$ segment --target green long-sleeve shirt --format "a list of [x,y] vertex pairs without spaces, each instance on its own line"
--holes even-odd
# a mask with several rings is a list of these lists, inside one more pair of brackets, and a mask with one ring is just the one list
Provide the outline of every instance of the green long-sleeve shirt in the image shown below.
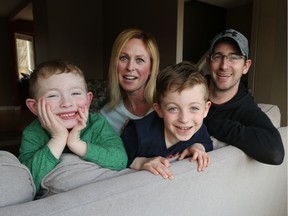
[[[121,170],[127,167],[127,155],[122,140],[114,131],[106,120],[104,116],[90,113],[85,128],[81,131],[80,136],[81,140],[85,141],[88,147],[86,155],[82,159],[86,161],[92,162],[102,167],[111,169],[112,170]],[[60,162],[51,152],[47,144],[51,137],[51,136],[41,125],[39,119],[35,119],[29,126],[27,126],[23,132],[22,140],[20,148],[19,160],[30,169],[37,191],[39,191],[42,179]],[[69,148],[65,148],[64,152],[69,152]]]

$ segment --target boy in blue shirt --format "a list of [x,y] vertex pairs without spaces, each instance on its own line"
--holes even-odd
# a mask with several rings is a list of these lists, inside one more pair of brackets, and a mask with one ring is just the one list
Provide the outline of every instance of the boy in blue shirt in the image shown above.
[[208,99],[208,89],[205,77],[199,72],[196,66],[188,62],[182,62],[175,65],[171,65],[163,69],[157,77],[156,90],[153,107],[154,111],[142,119],[129,121],[121,136],[128,156],[128,167],[137,170],[147,170],[151,172],[155,175],[160,175],[164,178],[173,179],[173,174],[169,171],[170,164],[168,158],[179,156],[179,161],[190,155],[192,161],[198,160],[198,171],[203,171],[210,163],[210,157],[206,152],[212,150],[212,142],[206,127],[203,123],[203,118],[205,118],[209,110],[211,103]]

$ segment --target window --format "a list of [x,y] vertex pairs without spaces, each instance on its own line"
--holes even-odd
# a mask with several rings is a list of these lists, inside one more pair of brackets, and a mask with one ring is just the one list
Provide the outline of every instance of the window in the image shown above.
[[28,78],[35,67],[34,54],[34,47],[33,36],[21,34],[19,33],[15,33],[16,49],[17,60],[17,64],[18,76],[19,80]]

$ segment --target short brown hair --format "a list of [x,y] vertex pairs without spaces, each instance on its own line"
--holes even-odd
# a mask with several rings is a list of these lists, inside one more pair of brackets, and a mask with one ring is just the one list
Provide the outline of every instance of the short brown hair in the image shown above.
[[57,74],[68,73],[73,73],[79,75],[79,77],[83,79],[85,86],[86,92],[87,90],[87,83],[86,83],[84,74],[81,69],[80,69],[75,65],[67,61],[61,60],[51,60],[42,63],[37,66],[33,71],[30,76],[29,83],[29,89],[30,97],[34,98],[35,100],[36,94],[37,92],[40,87],[38,84],[39,79],[46,79],[53,75]]
[[205,90],[204,97],[205,101],[207,101],[209,95],[207,82],[204,76],[199,70],[196,65],[188,61],[184,61],[177,64],[170,65],[161,70],[158,75],[156,83],[156,91],[154,97],[154,102],[159,103],[160,105],[162,98],[166,95],[168,91],[179,92],[187,88],[192,87],[196,85],[203,85]]

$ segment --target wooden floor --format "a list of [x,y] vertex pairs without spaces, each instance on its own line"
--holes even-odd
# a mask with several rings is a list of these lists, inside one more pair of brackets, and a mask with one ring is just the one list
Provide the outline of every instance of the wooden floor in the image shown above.
[[0,150],[5,150],[10,152],[17,156],[18,156],[22,133],[23,129],[36,118],[35,117],[29,110],[8,110],[6,111],[0,111]]

